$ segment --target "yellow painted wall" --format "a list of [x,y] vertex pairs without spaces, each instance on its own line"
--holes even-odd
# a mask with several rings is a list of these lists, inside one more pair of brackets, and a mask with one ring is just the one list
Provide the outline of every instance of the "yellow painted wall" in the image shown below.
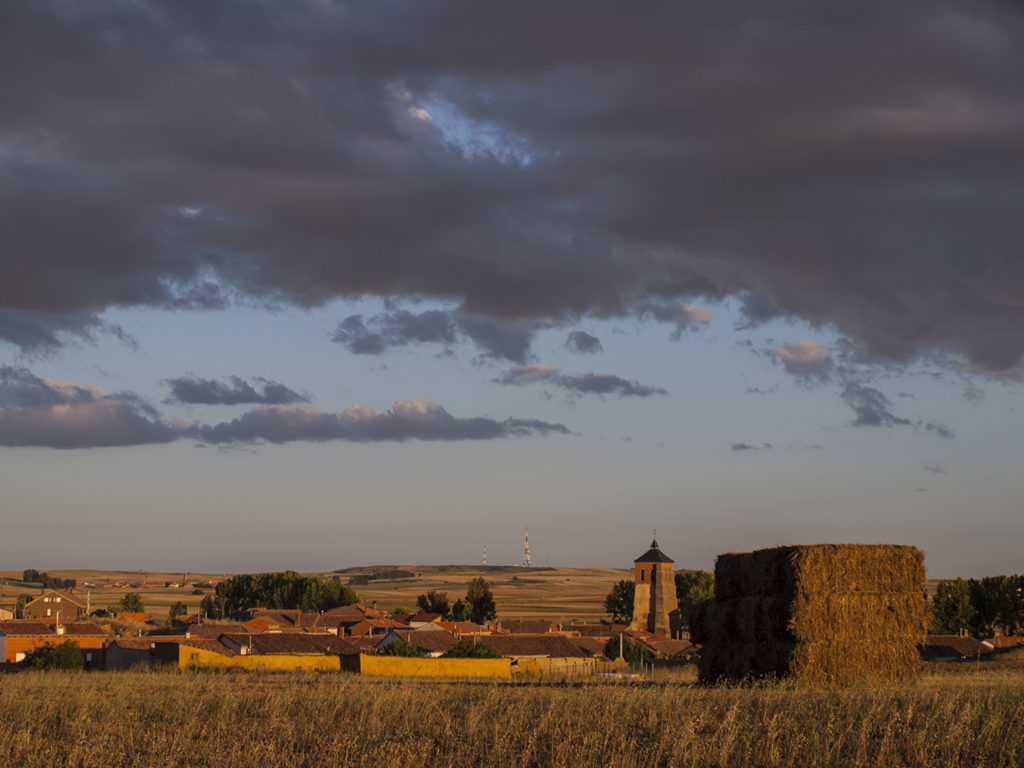
[[511,662],[510,658],[482,659],[417,658],[390,656],[375,656],[360,654],[360,672],[365,675],[415,677],[455,677],[459,678],[476,677],[511,679]]
[[516,674],[581,676],[611,671],[615,666],[607,659],[577,658],[547,658],[526,657],[517,659]]
[[230,667],[251,670],[261,669],[271,670],[341,671],[339,656],[247,655],[228,656],[180,644],[178,664],[181,669],[196,667]]

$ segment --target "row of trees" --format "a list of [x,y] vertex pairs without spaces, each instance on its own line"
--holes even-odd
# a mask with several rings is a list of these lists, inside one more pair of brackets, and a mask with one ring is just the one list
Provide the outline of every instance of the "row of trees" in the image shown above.
[[450,605],[447,592],[432,590],[417,596],[417,606],[423,613],[440,614],[444,619],[458,621],[471,621],[482,624],[496,617],[496,605],[488,582],[482,577],[477,577],[467,583],[467,590],[465,598],[457,599],[455,603]]
[[987,638],[996,634],[1015,635],[1024,631],[1024,575],[1003,575],[967,580],[961,578],[941,582],[931,603],[931,631],[936,634],[956,634],[962,629],[967,629],[974,637]]
[[272,609],[299,609],[312,612],[324,611],[335,607],[354,604],[359,600],[358,594],[349,586],[342,583],[338,577],[328,580],[305,576],[293,571],[277,573],[240,574],[220,582],[216,587],[215,594],[204,597],[200,604],[200,611],[210,618],[222,618],[238,611],[253,607],[260,607]]
[[77,585],[77,580],[73,578],[63,579],[52,577],[47,572],[41,572],[35,569],[25,569],[23,572],[22,581],[28,583],[36,583],[41,584],[44,588],[63,589],[65,588],[72,589]]
[[[682,571],[675,574],[675,586],[682,624],[688,626],[697,605],[705,600],[711,599],[714,595],[714,575],[706,571]],[[605,609],[612,616],[613,623],[628,623],[632,620],[635,594],[635,583],[630,580],[622,580],[614,584],[605,601]]]

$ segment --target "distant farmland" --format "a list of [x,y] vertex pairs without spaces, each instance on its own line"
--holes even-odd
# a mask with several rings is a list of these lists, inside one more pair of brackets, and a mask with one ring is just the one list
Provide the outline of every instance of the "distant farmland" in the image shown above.
[[[380,608],[390,610],[400,606],[415,612],[417,595],[430,590],[447,591],[452,602],[465,594],[466,582],[480,575],[489,581],[496,599],[498,615],[503,618],[548,618],[555,621],[578,619],[596,621],[606,616],[603,605],[604,598],[616,581],[632,577],[632,571],[623,569],[549,568],[522,568],[511,566],[487,566],[431,565],[427,566],[380,566],[346,569],[340,572],[317,572],[324,578],[337,577],[347,583],[350,578],[398,569],[409,571],[414,576],[397,579],[374,580],[354,587],[364,603],[377,602]],[[170,604],[179,600],[185,602],[191,613],[196,611],[202,595],[193,595],[195,583],[218,582],[225,574],[190,574],[190,583],[185,587],[163,587],[167,583],[179,583],[182,572],[48,570],[51,576],[78,579],[79,586],[75,591],[84,601],[88,592],[92,608],[102,608],[117,603],[126,592],[134,591],[142,594],[147,614],[155,618],[165,618]],[[0,577],[10,581],[2,585],[5,605],[11,606],[21,592],[35,592],[20,582],[21,572],[5,571]]]

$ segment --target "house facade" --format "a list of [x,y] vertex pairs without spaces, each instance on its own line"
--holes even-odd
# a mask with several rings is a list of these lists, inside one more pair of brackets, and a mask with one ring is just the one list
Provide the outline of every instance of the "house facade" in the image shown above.
[[47,589],[39,596],[25,605],[23,615],[27,619],[59,619],[63,621],[71,621],[83,617],[86,612],[86,606],[70,593],[64,590]]

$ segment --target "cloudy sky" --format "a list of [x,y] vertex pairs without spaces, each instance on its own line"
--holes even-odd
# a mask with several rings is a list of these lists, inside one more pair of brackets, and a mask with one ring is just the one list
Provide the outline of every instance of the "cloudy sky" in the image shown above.
[[1024,477],[1024,12],[1006,0],[838,3],[729,1],[645,4],[448,1],[12,0],[0,7],[0,568],[185,568],[193,570],[326,569],[362,564],[465,562],[516,563],[529,525],[534,563],[627,567],[656,534],[680,567],[710,568],[718,552],[819,541],[902,542],[923,547],[933,576],[1020,572]]

